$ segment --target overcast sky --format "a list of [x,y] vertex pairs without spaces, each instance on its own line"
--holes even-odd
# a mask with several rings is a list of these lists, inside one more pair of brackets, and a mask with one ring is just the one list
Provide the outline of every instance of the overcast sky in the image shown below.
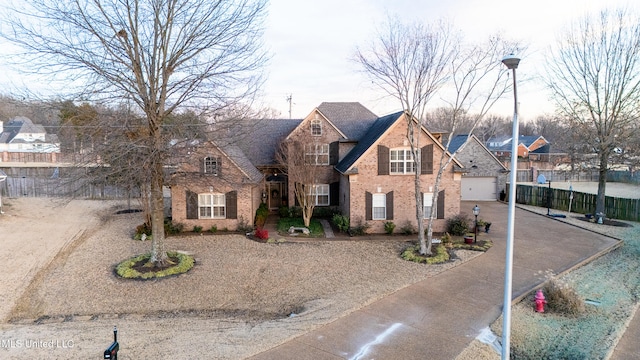
[[[268,80],[264,89],[266,105],[280,111],[283,118],[289,117],[288,95],[292,96],[292,118],[303,118],[323,101],[358,101],[378,115],[384,115],[401,109],[393,99],[385,98],[383,92],[375,88],[352,59],[357,46],[364,48],[375,38],[376,31],[387,18],[387,14],[397,15],[410,21],[432,22],[444,18],[461,30],[467,40],[481,41],[499,32],[509,39],[522,41],[529,46],[527,54],[521,54],[522,59],[518,71],[518,79],[534,78],[543,68],[544,52],[556,39],[560,31],[568,26],[573,20],[601,9],[625,6],[636,11],[640,8],[640,4],[626,0],[446,0],[326,0],[322,1],[270,0],[269,13],[265,43],[273,55],[268,68]],[[536,80],[517,84],[521,118],[526,121],[546,112],[554,112],[543,87]],[[509,93],[491,112],[511,117],[513,111],[513,97]]]
[[[323,101],[358,101],[380,116],[400,110],[396,100],[386,97],[384,92],[374,86],[362,72],[360,66],[352,60],[357,46],[365,49],[376,37],[376,33],[390,14],[411,21],[430,23],[442,19],[449,21],[470,41],[485,41],[490,35],[501,33],[505,38],[520,41],[528,46],[527,54],[515,54],[522,58],[518,71],[518,79],[535,79],[544,67],[544,53],[555,40],[560,31],[576,19],[590,12],[623,6],[640,13],[640,1],[632,0],[396,0],[270,0],[264,43],[272,56],[267,68],[268,79],[263,90],[263,105],[279,111],[282,118],[289,117],[288,96],[292,95],[292,118],[303,118]],[[526,121],[544,113],[552,113],[553,109],[541,84],[536,81],[518,81],[518,88],[521,119]],[[0,84],[6,93],[27,80],[22,76],[9,73],[6,68],[0,68]],[[491,110],[494,114],[509,116],[513,114],[513,94],[508,94]],[[8,0],[0,0],[1,5]]]

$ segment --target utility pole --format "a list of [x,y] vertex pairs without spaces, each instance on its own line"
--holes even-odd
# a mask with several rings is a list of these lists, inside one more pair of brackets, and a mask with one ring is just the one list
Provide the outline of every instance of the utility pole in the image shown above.
[[286,99],[289,104],[289,119],[293,118],[292,117],[292,94],[289,94]]

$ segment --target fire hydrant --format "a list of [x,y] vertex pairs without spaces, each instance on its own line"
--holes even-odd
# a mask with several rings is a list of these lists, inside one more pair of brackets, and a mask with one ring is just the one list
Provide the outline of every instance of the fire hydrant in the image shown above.
[[535,296],[536,310],[538,312],[543,313],[544,311],[544,306],[547,302],[541,289],[538,289]]

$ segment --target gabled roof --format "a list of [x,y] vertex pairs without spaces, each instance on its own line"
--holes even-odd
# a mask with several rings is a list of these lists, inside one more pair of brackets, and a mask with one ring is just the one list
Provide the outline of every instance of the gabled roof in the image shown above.
[[455,152],[466,142],[468,138],[470,138],[468,134],[461,134],[456,136],[451,140],[451,141],[449,145],[448,151],[453,154]]
[[519,140],[519,144],[522,144],[528,148],[536,141],[541,138],[547,142],[542,136],[526,136],[522,135],[524,136],[520,136]]
[[495,162],[499,164],[504,170],[508,170],[503,163],[498,159],[495,156],[475,135],[471,134],[470,136],[467,134],[460,134],[453,138],[449,146],[449,152],[452,154],[456,152],[465,142],[470,141],[475,141],[489,156],[493,158]]
[[399,118],[404,112],[400,111],[377,119],[369,128],[369,129],[354,148],[335,166],[336,170],[343,174],[347,172],[360,157],[391,127]]
[[275,156],[281,141],[295,129],[302,121],[302,119],[267,119],[260,122],[259,126],[250,126],[246,135],[238,144],[249,160],[256,166],[268,166],[276,164]]
[[23,133],[30,133],[45,134],[46,132],[43,126],[38,124],[34,124],[31,119],[23,116],[18,116],[11,119],[6,123],[3,124],[3,131],[0,135],[0,143],[10,143],[18,134]]
[[350,140],[359,140],[365,134],[378,118],[376,115],[358,102],[322,102],[317,108],[318,111]]
[[218,147],[238,168],[249,180],[249,181],[254,183],[258,182],[263,178],[263,174],[255,167],[239,146],[235,145],[227,145],[223,147]]

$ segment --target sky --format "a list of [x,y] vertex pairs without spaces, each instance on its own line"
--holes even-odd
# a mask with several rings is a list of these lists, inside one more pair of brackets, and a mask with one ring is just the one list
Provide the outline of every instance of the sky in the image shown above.
[[[265,25],[264,44],[271,55],[266,71],[267,79],[263,89],[262,106],[276,110],[282,118],[288,118],[290,109],[292,118],[303,118],[322,102],[329,101],[359,102],[379,116],[401,110],[397,101],[387,96],[385,92],[375,86],[353,59],[357,48],[367,49],[389,16],[396,16],[408,22],[419,21],[427,24],[444,19],[461,32],[468,42],[481,42],[498,33],[510,40],[519,41],[527,46],[526,54],[514,54],[522,59],[517,71],[520,120],[526,121],[554,110],[547,93],[538,77],[544,70],[544,55],[560,34],[574,20],[606,8],[626,7],[640,14],[640,1],[634,0],[373,0],[269,0],[268,13]],[[7,93],[12,86],[24,84],[24,77],[10,73],[5,67],[0,69],[0,84]],[[513,98],[510,92],[494,106],[491,113],[502,116],[513,116]],[[433,109],[442,104],[437,96],[428,107]],[[9,0],[0,0],[1,5]],[[5,51],[7,44],[1,44]]]
[[[521,41],[528,47],[525,54],[514,54],[522,58],[517,73],[517,79],[528,79],[517,84],[520,117],[523,121],[534,120],[537,116],[553,112],[554,108],[541,81],[537,80],[544,69],[544,55],[562,32],[574,21],[587,14],[610,8],[625,7],[636,11],[640,10],[640,3],[627,0],[458,0],[328,0],[320,1],[298,0],[270,0],[269,12],[264,42],[272,57],[267,69],[268,79],[264,88],[265,105],[279,111],[282,118],[289,118],[289,103],[286,99],[291,96],[291,117],[303,118],[324,101],[357,101],[381,117],[401,109],[396,100],[390,98],[381,90],[375,87],[353,59],[357,47],[364,49],[376,38],[376,33],[390,14],[411,21],[421,21],[428,23],[444,19],[452,23],[468,41],[484,41],[491,35],[499,33],[512,40]],[[513,96],[510,92],[493,107],[491,114],[513,116]],[[434,99],[433,107],[437,106],[438,99]]]

